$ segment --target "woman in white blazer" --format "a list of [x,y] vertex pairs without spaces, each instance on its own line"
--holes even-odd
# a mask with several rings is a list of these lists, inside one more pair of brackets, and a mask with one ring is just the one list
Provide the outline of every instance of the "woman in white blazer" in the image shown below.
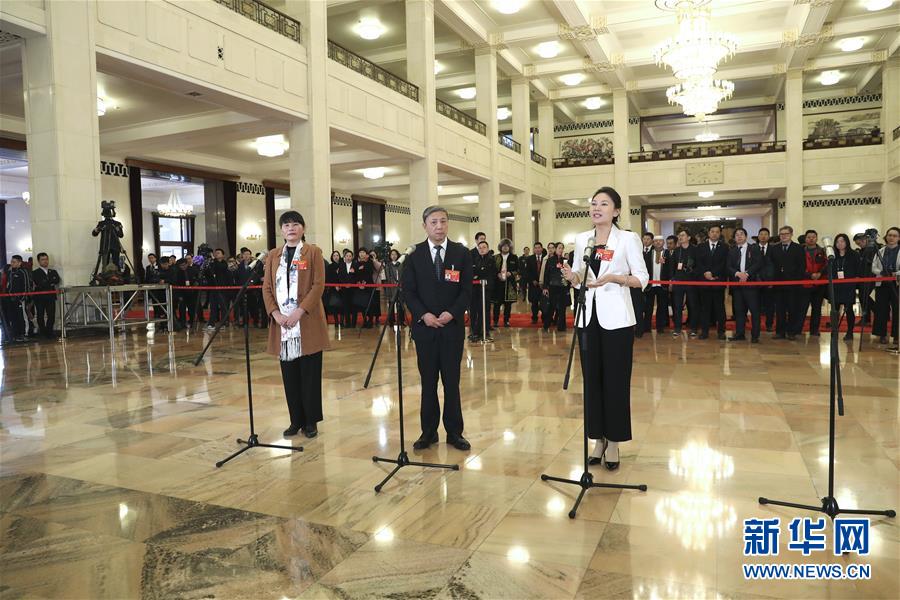
[[600,464],[605,460],[607,470],[616,470],[619,465],[619,443],[631,440],[630,394],[635,318],[629,287],[643,289],[650,279],[643,259],[641,238],[634,232],[620,230],[616,225],[621,208],[621,196],[611,187],[602,187],[591,198],[589,212],[594,229],[576,235],[574,265],[564,268],[564,276],[578,289],[585,285],[584,306],[575,324],[579,331],[586,417],[589,438],[596,440],[590,464]]

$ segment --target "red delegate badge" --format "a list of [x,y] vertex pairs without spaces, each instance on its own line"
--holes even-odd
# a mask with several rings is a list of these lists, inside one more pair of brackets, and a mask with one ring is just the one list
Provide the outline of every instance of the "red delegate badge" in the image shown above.
[[445,269],[444,277],[445,281],[456,283],[460,282],[460,271],[456,270],[449,269]]
[[298,259],[300,260],[295,260],[291,263],[299,270],[308,270],[308,261],[303,259]]
[[614,251],[610,249],[598,248],[594,256],[602,261],[610,261],[613,259]]

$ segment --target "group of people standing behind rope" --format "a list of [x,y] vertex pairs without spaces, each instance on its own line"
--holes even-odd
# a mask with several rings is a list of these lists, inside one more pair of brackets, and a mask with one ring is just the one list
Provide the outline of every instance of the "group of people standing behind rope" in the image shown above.
[[[725,288],[721,286],[695,286],[686,282],[763,282],[827,280],[829,267],[835,284],[835,302],[841,310],[847,326],[844,340],[852,341],[857,320],[855,306],[858,295],[863,317],[869,320],[874,313],[872,332],[882,344],[888,344],[888,334],[897,342],[897,282],[841,283],[842,279],[879,276],[896,278],[900,269],[897,252],[900,229],[892,227],[887,230],[881,246],[870,234],[857,233],[853,239],[854,249],[848,234],[840,233],[834,239],[835,260],[829,263],[815,230],[808,230],[796,241],[791,226],[780,227],[777,240],[772,240],[768,228],[760,228],[752,244],[745,229],[738,227],[729,243],[723,242],[719,225],[711,225],[700,240],[684,229],[666,239],[649,232],[643,234],[643,251],[651,281],[685,281],[685,285],[649,284],[643,291],[631,290],[635,313],[641,315],[636,332],[637,337],[652,330],[654,307],[656,332],[662,334],[671,324],[673,336],[679,336],[686,325],[691,338],[707,339],[712,326],[716,327],[717,339],[725,340]],[[775,333],[774,339],[794,340],[802,331],[809,314],[809,335],[820,336],[823,301],[827,298],[827,286],[799,283],[795,285],[733,286],[729,288],[736,333],[728,340],[739,341],[746,340],[747,317],[750,317],[750,341],[758,344],[764,316],[766,331]],[[682,319],[686,307],[688,318]]]

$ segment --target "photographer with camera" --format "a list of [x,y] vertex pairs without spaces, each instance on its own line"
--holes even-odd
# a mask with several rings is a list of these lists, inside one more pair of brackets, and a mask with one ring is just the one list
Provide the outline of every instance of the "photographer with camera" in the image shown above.
[[880,343],[884,344],[888,343],[888,322],[891,322],[890,335],[893,339],[892,349],[896,349],[898,337],[898,285],[897,278],[900,273],[900,227],[890,227],[886,232],[884,237],[885,245],[877,251],[873,260],[871,271],[874,275],[882,277],[893,277],[894,281],[877,282],[875,296],[875,314],[872,334],[879,337]]

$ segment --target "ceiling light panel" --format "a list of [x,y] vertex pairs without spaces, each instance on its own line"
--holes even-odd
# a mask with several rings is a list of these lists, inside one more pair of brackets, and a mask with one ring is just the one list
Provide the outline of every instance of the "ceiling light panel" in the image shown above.
[[547,59],[554,58],[560,54],[561,47],[558,41],[549,41],[539,44],[535,49],[536,53],[541,57]]
[[359,21],[353,28],[354,33],[363,39],[369,40],[373,40],[377,39],[386,32],[386,29],[382,23],[375,17],[362,17]]
[[562,81],[565,85],[570,86],[574,86],[578,85],[585,79],[585,75],[581,73],[570,73],[560,77],[560,81]]

